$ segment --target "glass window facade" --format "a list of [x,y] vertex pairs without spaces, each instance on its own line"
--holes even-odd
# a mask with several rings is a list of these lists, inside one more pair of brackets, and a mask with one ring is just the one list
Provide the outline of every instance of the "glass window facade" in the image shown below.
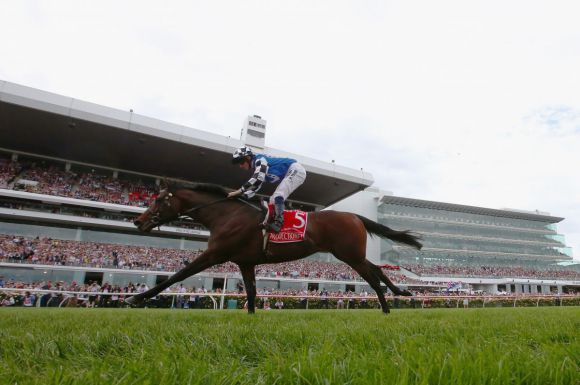
[[565,246],[564,237],[557,233],[556,224],[542,220],[531,220],[489,215],[388,203],[380,203],[378,210],[379,222],[398,230],[409,230],[421,234],[424,246],[421,252],[407,247],[402,247],[387,240],[381,241],[381,261],[400,264],[409,263],[460,264],[472,263],[477,265],[486,263],[513,265],[533,265],[552,264],[559,261],[570,260],[571,250]]

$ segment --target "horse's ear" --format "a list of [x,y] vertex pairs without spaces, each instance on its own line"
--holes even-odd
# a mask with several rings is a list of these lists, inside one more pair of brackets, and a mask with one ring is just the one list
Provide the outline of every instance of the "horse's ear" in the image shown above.
[[160,186],[159,184],[160,190],[165,190],[169,188],[170,187],[170,183],[167,178],[163,178],[160,182]]
[[169,179],[165,179],[164,184],[165,184],[165,188],[168,192],[175,193],[176,190],[178,189],[179,185],[178,183]]

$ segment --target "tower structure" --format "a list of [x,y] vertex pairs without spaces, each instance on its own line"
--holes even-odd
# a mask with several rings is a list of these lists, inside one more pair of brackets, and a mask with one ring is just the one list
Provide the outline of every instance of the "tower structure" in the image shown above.
[[244,122],[242,129],[240,138],[242,142],[249,146],[260,150],[264,150],[265,146],[266,122],[261,116],[257,115],[253,115],[247,117]]

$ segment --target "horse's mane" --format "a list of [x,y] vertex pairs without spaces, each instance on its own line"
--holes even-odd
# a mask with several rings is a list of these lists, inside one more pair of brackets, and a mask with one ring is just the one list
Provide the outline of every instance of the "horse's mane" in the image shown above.
[[173,184],[169,186],[169,190],[173,192],[180,189],[186,189],[197,192],[203,192],[222,196],[224,197],[228,195],[228,191],[223,187],[219,185],[207,183],[200,183],[196,184],[190,185],[177,184]]

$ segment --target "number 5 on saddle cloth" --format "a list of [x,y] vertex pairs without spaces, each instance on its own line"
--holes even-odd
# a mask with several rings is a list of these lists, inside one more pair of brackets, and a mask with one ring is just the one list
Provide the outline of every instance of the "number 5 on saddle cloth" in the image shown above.
[[283,226],[279,233],[271,233],[266,231],[266,224],[273,219],[274,213],[273,205],[268,205],[265,200],[261,202],[266,211],[265,219],[262,223],[263,234],[264,238],[263,249],[265,250],[268,242],[277,243],[283,243],[300,242],[304,240],[304,236],[307,225],[308,213],[300,210],[285,210]]

